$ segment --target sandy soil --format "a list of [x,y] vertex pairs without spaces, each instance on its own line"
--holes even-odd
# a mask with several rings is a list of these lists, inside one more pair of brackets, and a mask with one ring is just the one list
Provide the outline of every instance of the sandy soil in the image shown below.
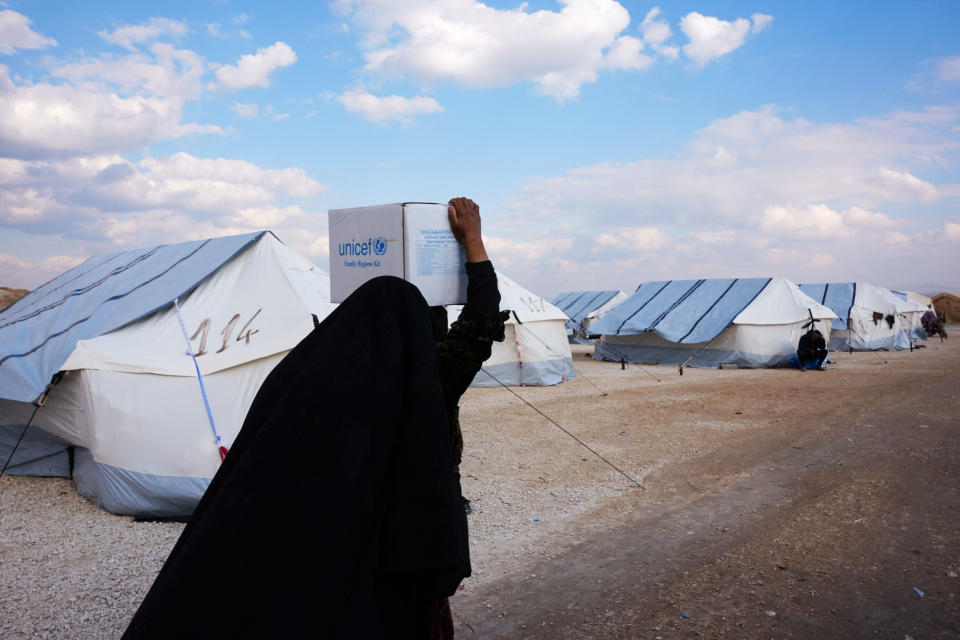
[[[464,492],[472,501],[470,520],[474,574],[451,601],[459,638],[958,638],[960,630],[960,340],[955,339],[913,352],[836,354],[837,365],[824,373],[789,370],[707,370],[628,366],[592,361],[586,347],[575,347],[576,379],[556,387],[515,389],[517,394],[585,443],[586,448],[506,389],[470,389],[462,401],[461,418],[465,433]],[[78,497],[67,480],[0,477],[0,638],[99,638],[119,636],[183,527],[175,523],[142,523],[104,513]]]

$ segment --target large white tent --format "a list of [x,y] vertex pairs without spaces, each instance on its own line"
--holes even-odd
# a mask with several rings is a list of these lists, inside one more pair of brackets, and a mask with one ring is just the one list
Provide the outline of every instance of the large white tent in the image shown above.
[[864,282],[848,283],[803,284],[799,286],[805,293],[829,307],[836,313],[837,317],[833,324],[829,346],[833,349],[844,351],[910,349],[912,314],[920,315],[920,305],[901,299],[888,289]]
[[[505,327],[505,341],[493,344],[492,353],[470,386],[490,387],[502,385],[515,386],[540,386],[555,385],[575,376],[572,365],[572,357],[565,327],[568,316],[542,297],[530,291],[498,271],[498,286],[501,296],[500,309],[512,311]],[[458,317],[462,306],[449,306],[448,310],[451,323]]]
[[748,368],[786,366],[795,353],[799,339],[812,317],[815,325],[829,340],[830,322],[837,314],[800,291],[797,285],[782,277],[766,278],[689,280],[649,282],[642,284],[635,293],[598,321],[592,330],[603,335],[595,350],[595,359],[708,367],[730,364]]
[[570,318],[566,324],[567,337],[572,344],[591,344],[595,342],[597,336],[589,329],[598,319],[613,309],[621,302],[627,298],[627,294],[620,290],[592,290],[560,293],[549,301],[556,306]]
[[[229,449],[263,380],[284,355],[314,328],[312,314],[323,319],[331,310],[328,275],[267,232],[224,238],[156,247],[93,258],[62,275],[0,313],[0,425],[18,433],[29,420],[33,402],[56,371],[65,373],[31,423],[75,447],[73,476],[81,493],[114,513],[177,517],[191,513],[220,463],[214,428]],[[197,358],[214,427],[210,423],[193,358],[188,355],[184,327]],[[178,298],[184,328],[172,301]],[[27,464],[23,471],[37,473],[36,464]]]

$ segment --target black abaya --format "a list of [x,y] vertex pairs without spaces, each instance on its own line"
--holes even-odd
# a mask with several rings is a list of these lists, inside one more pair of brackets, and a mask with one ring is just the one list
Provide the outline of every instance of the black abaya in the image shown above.
[[364,284],[279,363],[263,384],[230,451],[127,630],[125,637],[283,637],[354,638],[413,637],[426,627],[431,602],[452,594],[461,580],[470,574],[466,523],[458,477],[452,470],[451,442],[428,307],[416,287],[396,278],[382,277]]

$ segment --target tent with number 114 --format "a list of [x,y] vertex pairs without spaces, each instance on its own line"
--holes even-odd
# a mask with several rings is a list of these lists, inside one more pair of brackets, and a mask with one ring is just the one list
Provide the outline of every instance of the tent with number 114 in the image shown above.
[[[313,314],[322,319],[336,307],[330,303],[328,275],[267,231],[251,234],[160,246],[94,257],[52,280],[0,313],[0,450],[10,451],[12,441],[30,424],[28,435],[18,447],[7,473],[72,476],[82,494],[113,513],[156,516],[190,515],[220,463],[219,447],[229,448],[261,383],[281,358],[313,329]],[[50,390],[41,408],[32,404],[46,389]]]

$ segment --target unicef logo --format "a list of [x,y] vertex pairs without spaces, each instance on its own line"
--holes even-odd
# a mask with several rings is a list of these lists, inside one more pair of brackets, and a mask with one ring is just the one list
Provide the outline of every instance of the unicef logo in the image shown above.
[[377,237],[374,242],[373,249],[375,254],[381,256],[385,254],[387,249],[387,240],[383,237]]

